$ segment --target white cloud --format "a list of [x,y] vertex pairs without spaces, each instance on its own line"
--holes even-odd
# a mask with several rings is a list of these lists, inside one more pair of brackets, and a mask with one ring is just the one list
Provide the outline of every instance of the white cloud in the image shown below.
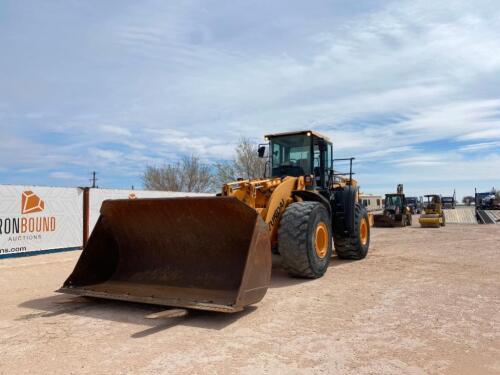
[[114,135],[122,136],[131,137],[132,135],[131,131],[126,128],[118,126],[108,125],[104,125],[99,127],[102,132],[108,133]]
[[490,188],[495,185],[500,187],[500,181],[495,178],[500,162],[500,153],[490,153],[483,156],[478,156],[471,158],[466,158],[459,153],[446,153],[418,154],[405,160],[400,164],[398,159],[388,167],[376,168],[367,168],[358,175],[362,186],[364,190],[381,194],[394,190],[397,183],[404,183],[407,194],[412,195],[422,195],[428,193],[433,193],[449,195],[455,188],[459,197],[466,195],[473,195],[475,186],[480,191]]
[[500,128],[498,128],[500,125],[500,119],[499,122],[495,122],[495,128],[492,127],[491,129],[481,130],[469,133],[465,135],[458,137],[459,140],[469,140],[490,139],[500,139]]
[[[26,17],[35,17],[27,25],[46,25],[42,28],[19,27],[13,20],[0,37],[8,58],[0,60],[0,86],[7,88],[0,95],[2,120],[7,119],[5,138],[10,140],[0,152],[2,168],[46,168],[55,172],[72,167],[96,168],[115,175],[139,174],[145,164],[174,160],[182,154],[197,153],[207,161],[231,158],[236,141],[243,136],[251,137],[258,142],[265,133],[310,128],[326,133],[333,139],[336,157],[356,155],[361,168],[368,166],[394,180],[406,175],[396,168],[386,175],[387,161],[398,160],[403,168],[432,168],[436,173],[426,175],[423,179],[469,180],[455,164],[467,165],[470,170],[484,170],[482,158],[469,159],[476,153],[496,160],[500,125],[500,53],[500,9],[491,1],[452,0],[444,2],[407,1],[359,2],[355,6],[342,2],[318,2],[307,5],[285,1],[254,3],[250,6],[232,2],[210,6],[198,1],[183,3],[124,2],[120,7],[96,5],[89,21],[84,3],[70,3],[31,13]],[[38,51],[39,58],[36,64],[23,58],[25,49]],[[59,34],[64,24],[72,30],[71,37]],[[18,35],[22,43],[13,44],[8,35]],[[58,39],[57,49],[50,41]],[[28,115],[42,113],[44,118]],[[28,91],[15,88],[30,87]]]
[[489,142],[477,143],[469,144],[460,148],[459,151],[466,152],[474,152],[481,151],[489,149],[496,148],[500,149],[500,141],[492,141],[494,142]]
[[49,175],[50,178],[68,180],[73,180],[81,178],[77,176],[72,173],[65,172],[59,171],[54,171],[56,172],[51,172]]
[[391,161],[392,164],[396,164],[399,166],[407,167],[410,166],[414,167],[417,166],[424,167],[444,165],[448,163],[441,157],[432,155],[420,155],[417,156],[398,158]]
[[94,158],[101,159],[104,161],[109,161],[119,163],[122,159],[123,161],[123,154],[120,152],[112,150],[100,149],[96,148],[92,148],[91,150],[90,148],[90,155],[94,157]]
[[407,155],[412,153],[416,149],[411,146],[400,146],[398,147],[392,147],[371,152],[365,154],[361,154],[362,158],[368,160],[391,158],[398,158],[402,155]]

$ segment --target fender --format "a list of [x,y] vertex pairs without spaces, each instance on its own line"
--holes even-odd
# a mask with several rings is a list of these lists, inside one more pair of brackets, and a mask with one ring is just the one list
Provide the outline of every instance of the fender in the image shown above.
[[281,218],[286,208],[291,200],[292,191],[296,190],[299,178],[295,177],[286,177],[273,191],[269,199],[265,210],[262,211],[261,215],[268,228],[270,235],[272,244],[277,243],[277,232]]
[[326,198],[322,195],[321,194],[306,190],[295,190],[291,193],[293,197],[298,197],[305,201],[315,201],[323,204],[327,209],[330,216],[331,216],[332,211],[330,203],[327,198]]

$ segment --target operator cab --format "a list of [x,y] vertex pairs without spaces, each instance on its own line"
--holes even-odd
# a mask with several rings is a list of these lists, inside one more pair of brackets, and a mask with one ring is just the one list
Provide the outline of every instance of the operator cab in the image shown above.
[[436,209],[437,207],[437,205],[439,205],[442,203],[441,198],[439,195],[429,194],[431,195],[427,195],[423,196],[426,198],[425,204],[424,202],[426,208],[431,209]]
[[386,194],[385,201],[385,207],[388,208],[392,208],[399,207],[401,210],[406,203],[406,202],[403,195],[399,194]]
[[[292,177],[307,176],[314,176],[316,186],[325,188],[327,184],[329,174],[333,169],[332,143],[327,137],[316,132],[312,131],[295,132],[274,134],[267,135],[265,139],[269,141],[269,159],[271,175],[273,177],[294,176]],[[259,147],[259,156],[264,157],[265,147]]]

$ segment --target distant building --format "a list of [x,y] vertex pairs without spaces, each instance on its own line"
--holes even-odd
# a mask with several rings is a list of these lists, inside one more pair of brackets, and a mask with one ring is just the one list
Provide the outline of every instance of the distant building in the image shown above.
[[361,203],[366,209],[369,212],[379,211],[383,210],[383,197],[379,195],[367,194],[363,194],[362,192],[359,196],[359,199]]

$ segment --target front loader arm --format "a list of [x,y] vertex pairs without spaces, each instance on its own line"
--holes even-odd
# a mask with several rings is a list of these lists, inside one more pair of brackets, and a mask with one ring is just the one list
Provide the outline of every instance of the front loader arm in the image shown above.
[[287,206],[293,202],[292,192],[295,190],[299,190],[304,188],[303,183],[303,178],[297,177],[286,177],[273,191],[269,199],[265,209],[261,212],[261,216],[264,220],[269,231],[272,245],[277,244],[277,232],[281,218]]
[[[293,192],[305,189],[304,177],[296,177],[288,176],[282,179],[277,177],[269,179],[257,180],[244,180],[231,183],[224,185],[222,192],[222,196],[232,196],[236,198],[257,211],[266,224],[273,245],[277,243],[277,232],[281,218],[287,206],[295,200]],[[299,196],[298,200],[303,200]]]

